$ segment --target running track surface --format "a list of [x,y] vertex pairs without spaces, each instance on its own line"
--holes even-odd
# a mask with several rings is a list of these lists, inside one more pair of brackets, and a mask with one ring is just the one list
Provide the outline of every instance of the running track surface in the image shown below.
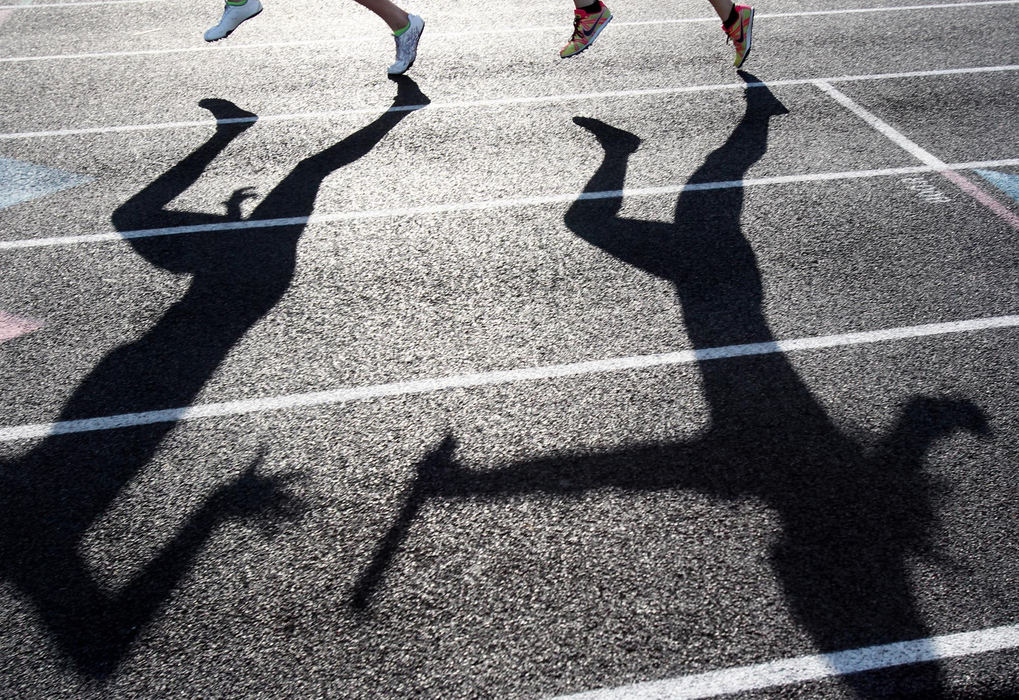
[[215,46],[200,41],[220,8],[197,2],[41,1],[0,6],[0,270],[0,694],[11,697],[325,696],[546,697],[1005,697],[1019,688],[1019,523],[1016,519],[1019,157],[1014,138],[1019,82],[1015,0],[903,5],[780,2],[758,8],[750,73],[737,74],[708,5],[627,3],[591,50],[568,62],[555,55],[569,31],[569,6],[519,2],[488,13],[460,1],[410,7],[429,23],[410,80],[385,80],[392,45],[379,21],[354,4],[276,4]]

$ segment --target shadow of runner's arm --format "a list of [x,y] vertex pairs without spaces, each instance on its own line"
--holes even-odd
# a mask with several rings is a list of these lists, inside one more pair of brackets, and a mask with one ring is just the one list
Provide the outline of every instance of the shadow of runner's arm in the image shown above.
[[554,455],[516,462],[488,470],[467,469],[457,464],[454,458],[456,441],[448,435],[442,443],[418,462],[412,483],[404,498],[403,505],[390,527],[380,539],[371,561],[355,583],[351,598],[351,607],[361,611],[370,610],[373,599],[384,583],[388,569],[408,538],[411,526],[429,499],[504,499],[522,495],[547,494],[566,498],[582,496],[594,490],[611,489],[634,492],[645,492],[679,488],[691,488],[717,496],[729,496],[736,490],[734,474],[716,467],[720,459],[706,453],[716,447],[697,439],[671,444],[643,444],[605,452]]
[[407,537],[411,525],[427,500],[441,489],[440,481],[441,475],[455,468],[452,458],[457,443],[451,435],[446,437],[440,445],[424,457],[417,465],[412,484],[400,512],[389,529],[379,542],[371,561],[355,584],[351,598],[351,607],[362,611],[367,610],[376,591],[383,581],[390,564]]
[[903,407],[895,424],[868,455],[871,482],[882,485],[877,491],[886,499],[885,509],[894,515],[894,528],[911,547],[930,554],[929,532],[937,516],[936,507],[931,498],[920,498],[920,494],[931,492],[935,477],[925,471],[926,457],[937,442],[947,438],[957,431],[963,430],[983,439],[992,435],[987,416],[981,408],[969,400],[915,396]]
[[147,185],[114,211],[111,218],[115,228],[121,232],[155,228],[165,228],[215,223],[239,219],[238,197],[241,190],[237,191],[225,204],[228,210],[227,216],[210,213],[166,211],[165,207],[194,184],[213,160],[236,138],[254,124],[255,115],[241,109],[227,100],[211,98],[200,101],[200,106],[210,110],[217,119],[245,117],[253,120],[237,123],[219,124],[214,134],[204,143],[178,163]]
[[304,505],[283,488],[293,475],[265,477],[256,474],[256,468],[263,459],[260,455],[239,477],[221,487],[196,510],[157,555],[122,588],[113,594],[106,592],[96,581],[74,545],[67,547],[44,541],[45,546],[32,549],[21,565],[9,573],[20,588],[30,595],[37,608],[42,621],[82,675],[94,678],[105,678],[115,671],[138,636],[163,606],[181,580],[191,569],[196,557],[217,527],[230,519],[253,520],[272,535],[271,527],[283,520],[293,520],[303,512]]

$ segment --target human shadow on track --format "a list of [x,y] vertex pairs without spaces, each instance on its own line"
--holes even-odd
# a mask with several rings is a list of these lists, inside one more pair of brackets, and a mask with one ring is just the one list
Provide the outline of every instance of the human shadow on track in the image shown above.
[[[486,469],[466,468],[455,463],[455,440],[451,436],[421,461],[403,506],[354,588],[352,606],[367,611],[420,510],[432,499],[506,499],[534,493],[570,498],[600,489],[634,492],[686,489],[720,500],[758,498],[776,513],[783,530],[769,557],[793,615],[822,653],[929,637],[910,587],[909,556],[930,550],[939,485],[924,472],[924,457],[935,442],[961,428],[982,436],[990,433],[984,413],[968,400],[915,396],[905,403],[892,428],[868,448],[844,433],[830,418],[781,351],[726,359],[702,352],[697,362],[712,422],[696,440],[631,446],[603,453],[553,455]],[[574,119],[598,139],[606,155],[580,198],[569,209],[565,222],[577,235],[629,265],[673,283],[692,345],[700,351],[738,344],[775,342],[762,308],[762,282],[754,253],[740,226],[744,191],[739,185],[710,186],[706,183],[737,183],[766,151],[770,119],[788,112],[766,87],[753,85],[746,90],[746,112],[726,142],[697,169],[680,195],[672,224],[621,218],[622,199],[594,194],[622,191],[628,159],[641,143],[636,136],[593,119]],[[940,669],[928,664],[912,670],[895,691],[934,698],[941,692]],[[887,678],[851,673],[856,669],[833,657],[833,661],[858,695],[866,697],[888,694]]]
[[[180,581],[213,531],[227,520],[246,520],[271,532],[283,522],[300,516],[304,505],[286,486],[298,475],[262,476],[257,473],[258,457],[240,475],[208,496],[159,552],[116,592],[107,591],[91,572],[80,551],[86,534],[128,483],[144,469],[175,424],[175,416],[157,416],[151,424],[50,436],[17,461],[0,465],[0,575],[11,583],[33,604],[43,625],[80,674],[100,681],[113,673]],[[189,406],[232,348],[282,297],[293,279],[297,244],[306,222],[272,227],[132,238],[130,232],[145,228],[205,225],[238,221],[246,189],[237,190],[226,203],[227,215],[166,211],[167,205],[194,183],[208,166],[254,119],[226,100],[203,100],[217,118],[250,120],[218,125],[215,135],[113,213],[113,222],[142,257],[161,268],[193,276],[185,294],[141,337],[110,352],[77,387],[56,420],[60,422]],[[317,154],[302,160],[252,211],[252,221],[310,216],[318,190],[326,176],[365,155],[417,106],[428,101],[410,78],[401,78],[394,106],[362,129]]]

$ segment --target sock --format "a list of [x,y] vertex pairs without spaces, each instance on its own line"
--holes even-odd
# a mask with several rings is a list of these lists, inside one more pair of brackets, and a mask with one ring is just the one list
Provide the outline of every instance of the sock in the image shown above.
[[226,0],[226,4],[232,6],[242,6],[246,4],[247,0]]
[[584,7],[578,8],[590,14],[599,12],[601,9],[601,4],[600,0],[596,0],[595,2],[591,4]]
[[410,28],[411,24],[412,23],[408,22],[407,26],[393,32],[394,37],[398,37],[400,36],[404,33]]
[[728,18],[723,22],[723,27],[728,28],[735,24],[739,18],[739,14],[736,9],[734,4]]

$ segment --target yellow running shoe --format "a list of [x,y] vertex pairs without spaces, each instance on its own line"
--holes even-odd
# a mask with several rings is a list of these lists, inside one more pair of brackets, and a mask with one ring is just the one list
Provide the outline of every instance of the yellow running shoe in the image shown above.
[[574,31],[570,40],[560,51],[561,58],[567,58],[577,55],[591,45],[612,18],[612,13],[604,3],[600,3],[600,8],[599,12],[589,13],[581,9],[575,9]]
[[727,28],[723,24],[723,30],[727,36],[727,41],[731,40],[735,48],[736,54],[733,67],[740,68],[750,53],[754,11],[753,7],[736,5],[737,21]]

